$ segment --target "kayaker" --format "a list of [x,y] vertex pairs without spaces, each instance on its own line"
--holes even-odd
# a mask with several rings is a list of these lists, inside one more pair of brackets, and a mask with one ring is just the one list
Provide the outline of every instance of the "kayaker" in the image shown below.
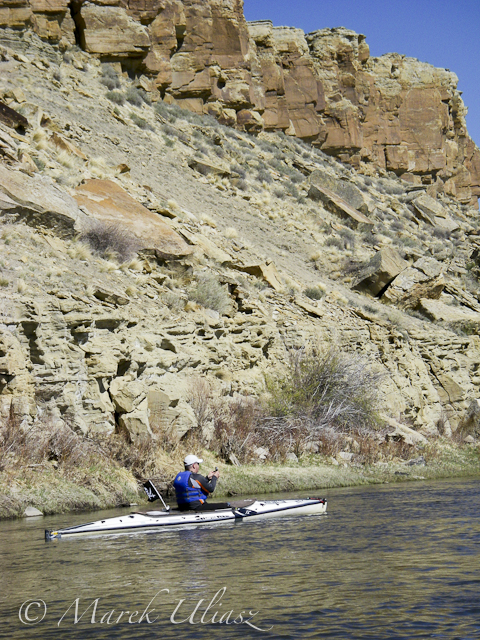
[[217,509],[223,509],[231,507],[228,502],[207,504],[207,499],[210,494],[214,492],[219,474],[218,470],[212,471],[205,477],[199,473],[199,468],[203,460],[194,455],[187,455],[184,460],[185,470],[177,474],[174,481],[174,485],[178,506],[180,510],[185,511],[191,510],[198,511],[209,511]]

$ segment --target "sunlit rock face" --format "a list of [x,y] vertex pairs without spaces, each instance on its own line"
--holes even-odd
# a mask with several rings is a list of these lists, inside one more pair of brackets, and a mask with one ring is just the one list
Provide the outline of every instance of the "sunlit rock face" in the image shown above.
[[131,73],[149,76],[153,90],[158,91],[161,98],[196,112],[213,115],[223,123],[257,133],[262,130],[281,131],[308,141],[330,154],[359,168],[371,166],[393,172],[414,184],[427,184],[434,193],[445,193],[464,203],[477,207],[480,194],[480,152],[468,135],[465,122],[466,109],[457,88],[458,79],[454,73],[395,53],[372,59],[364,36],[343,28],[321,30],[306,35],[298,28],[274,27],[270,21],[245,22],[242,0],[101,0],[91,2],[57,0],[0,0],[0,27],[30,28],[44,39],[65,46],[77,42],[82,48],[106,61],[118,61]]

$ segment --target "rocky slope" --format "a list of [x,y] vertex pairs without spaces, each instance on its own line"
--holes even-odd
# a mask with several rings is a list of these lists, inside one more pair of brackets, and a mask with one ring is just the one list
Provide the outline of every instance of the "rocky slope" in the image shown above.
[[265,374],[275,372],[288,358],[288,351],[310,343],[363,355],[385,374],[382,411],[396,437],[415,441],[464,428],[477,435],[480,359],[478,281],[479,266],[478,211],[441,192],[409,183],[384,169],[368,176],[327,156],[322,151],[292,137],[265,132],[252,136],[164,102],[153,103],[128,74],[77,48],[63,52],[32,34],[7,31],[9,45],[1,48],[0,175],[0,296],[0,404],[5,417],[11,408],[25,426],[45,416],[86,436],[124,430],[135,443],[151,437],[153,428],[176,440],[199,423],[192,406],[192,383],[207,379],[220,397],[262,394]]
[[114,62],[133,76],[156,99],[160,98],[200,114],[213,114],[220,122],[249,131],[282,131],[310,142],[327,153],[364,170],[373,165],[394,172],[411,183],[429,185],[431,193],[441,192],[477,207],[480,194],[480,152],[468,135],[465,123],[465,108],[459,93],[455,74],[398,54],[372,58],[364,36],[345,29],[325,29],[305,35],[299,28],[273,27],[270,21],[247,23],[244,17],[242,0],[182,0],[87,2],[79,0],[1,0],[0,5],[0,27],[7,28],[3,37],[8,40],[8,29],[32,31],[48,42],[57,43],[63,49],[75,44],[105,62]]

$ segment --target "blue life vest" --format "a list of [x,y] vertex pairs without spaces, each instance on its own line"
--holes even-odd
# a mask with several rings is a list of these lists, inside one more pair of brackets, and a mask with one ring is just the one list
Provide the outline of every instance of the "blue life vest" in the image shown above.
[[190,487],[189,483],[189,479],[191,475],[191,471],[185,471],[177,474],[173,483],[175,489],[177,502],[179,506],[182,505],[200,501],[205,502],[208,496],[202,489],[200,484],[196,480],[192,480],[193,484],[198,486]]

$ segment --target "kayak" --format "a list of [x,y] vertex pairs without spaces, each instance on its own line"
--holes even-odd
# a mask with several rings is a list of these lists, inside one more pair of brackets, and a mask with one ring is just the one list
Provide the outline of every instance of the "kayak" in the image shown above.
[[167,509],[159,511],[133,512],[129,514],[56,530],[45,530],[45,537],[47,541],[66,537],[90,534],[107,534],[123,532],[158,531],[173,527],[178,527],[225,522],[239,522],[252,519],[256,520],[260,518],[291,515],[318,515],[326,512],[327,504],[326,499],[309,498],[301,499],[261,501],[255,500],[244,501],[237,503],[233,502],[229,508],[202,512],[171,510]]

